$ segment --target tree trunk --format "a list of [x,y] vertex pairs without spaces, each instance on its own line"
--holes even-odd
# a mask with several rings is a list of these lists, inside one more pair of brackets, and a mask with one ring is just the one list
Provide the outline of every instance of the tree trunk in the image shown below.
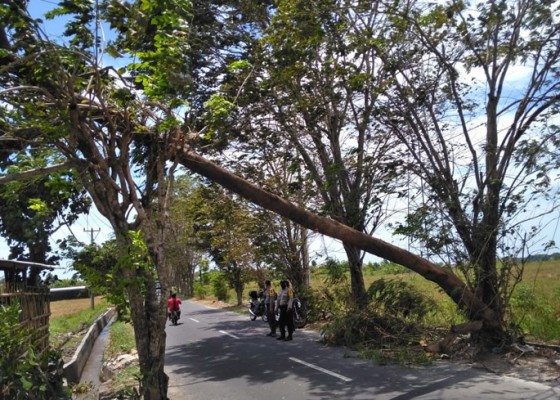
[[303,286],[306,290],[310,288],[310,270],[309,259],[308,236],[308,229],[303,229],[302,233],[301,258],[303,266]]
[[[168,378],[164,371],[166,334],[165,329],[165,324],[167,320],[166,305],[166,296],[157,297],[155,279],[151,273],[142,268],[133,268],[124,268],[123,272],[124,278],[132,282],[142,282],[142,284],[127,284],[126,289],[127,297],[130,303],[136,346],[138,352],[140,371],[142,376],[140,384],[140,396],[146,400],[156,400],[167,399]],[[120,243],[128,242],[128,238],[121,238]],[[162,289],[166,288],[164,276],[162,284]],[[120,248],[129,249],[127,245]]]
[[440,286],[459,307],[466,312],[471,320],[481,320],[487,329],[501,330],[501,324],[495,312],[491,309],[468,288],[462,280],[450,271],[426,260],[408,251],[381,240],[365,234],[331,219],[319,216],[300,208],[280,197],[264,190],[231,173],[198,155],[187,146],[180,145],[176,154],[177,161],[192,171],[206,177],[211,180],[252,202],[289,219],[307,228],[339,240],[349,246],[353,246],[380,257],[403,266],[417,273]]
[[355,304],[358,309],[363,310],[367,307],[368,303],[366,292],[364,278],[363,280],[361,250],[357,247],[344,244],[344,248],[347,255],[349,269],[350,271],[351,283],[351,287]]

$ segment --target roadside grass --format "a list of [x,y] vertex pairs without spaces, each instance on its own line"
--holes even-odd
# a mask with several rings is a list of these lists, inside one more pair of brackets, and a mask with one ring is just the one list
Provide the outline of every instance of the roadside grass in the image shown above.
[[98,317],[106,311],[109,306],[106,300],[101,297],[96,297],[94,309],[90,309],[90,299],[62,300],[51,303],[51,317],[49,323],[49,340],[52,347],[56,349],[60,349],[77,345],[81,339],[78,334],[88,329]]
[[[66,357],[70,357],[81,341],[85,333],[97,318],[106,311],[110,305],[103,297],[96,297],[94,310],[90,306],[90,299],[64,300],[51,303],[51,315],[55,315],[50,320],[50,341],[52,346],[58,349],[62,349]],[[129,353],[136,349],[133,327],[130,323],[115,320],[109,328],[109,336],[103,358],[104,362],[123,353]],[[134,389],[138,384],[138,379],[140,371],[138,362],[134,362],[120,371],[111,379],[109,386],[112,393],[118,393],[126,398],[134,398]],[[92,389],[86,384],[77,384],[73,389],[75,394],[87,393]]]
[[[526,264],[522,281],[515,289],[511,298],[509,311],[513,317],[513,321],[519,332],[526,340],[544,343],[552,343],[556,344],[560,335],[560,259],[549,261],[537,261]],[[428,327],[445,329],[467,321],[465,315],[461,313],[457,306],[436,284],[425,279],[421,276],[397,265],[391,264],[383,265],[379,268],[364,268],[364,279],[366,288],[379,279],[399,279],[411,284],[419,291],[435,301],[437,308],[427,315],[423,322]],[[245,286],[242,306],[235,305],[236,294],[231,288],[228,293],[228,300],[233,310],[242,314],[247,312],[248,298],[248,291],[257,289],[257,282],[251,282]],[[311,286],[316,290],[320,290],[326,286],[325,281],[328,275],[320,269],[312,271],[311,278]],[[216,298],[211,295],[212,289],[210,287],[204,290],[204,295],[195,297],[204,299],[207,303]],[[347,272],[346,284],[349,285],[349,277]]]
[[389,346],[379,348],[364,346],[358,351],[361,358],[369,360],[375,360],[379,365],[396,364],[406,366],[429,366],[433,361],[434,353],[429,353],[419,346]]
[[[103,357],[104,361],[112,359],[121,354],[130,353],[137,348],[136,347],[133,327],[131,323],[120,321],[114,321],[109,328],[109,337]],[[138,385],[140,374],[140,368],[137,360],[136,360],[116,373],[107,384],[110,392],[123,398],[135,398],[135,389]]]
[[106,360],[113,358],[123,353],[128,353],[135,349],[136,347],[133,327],[131,323],[120,321],[114,321],[109,328],[109,337],[103,358]]

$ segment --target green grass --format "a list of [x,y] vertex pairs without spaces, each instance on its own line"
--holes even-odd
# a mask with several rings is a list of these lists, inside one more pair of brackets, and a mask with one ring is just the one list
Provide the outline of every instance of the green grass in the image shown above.
[[[109,327],[109,339],[103,357],[105,361],[124,353],[129,353],[136,348],[133,326],[129,323],[121,321],[116,321]],[[138,385],[140,371],[138,362],[135,362],[121,370],[114,376],[108,384],[112,393],[116,395],[119,394],[123,396],[122,398],[135,398],[135,389]]]
[[50,319],[49,323],[50,343],[54,348],[60,348],[64,343],[68,334],[75,334],[81,331],[89,329],[95,320],[107,310],[109,304],[104,300],[97,302],[93,310],[89,308],[70,315],[64,315]]
[[104,359],[110,359],[122,353],[128,353],[136,348],[133,326],[129,323],[121,321],[116,321],[109,327],[109,340],[104,355]]

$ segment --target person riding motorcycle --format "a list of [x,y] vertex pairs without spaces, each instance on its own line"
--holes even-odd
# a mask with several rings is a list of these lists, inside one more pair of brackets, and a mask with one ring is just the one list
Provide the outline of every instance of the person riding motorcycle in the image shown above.
[[168,318],[171,319],[171,315],[173,311],[177,311],[177,319],[179,319],[180,318],[181,310],[180,311],[181,299],[177,297],[176,293],[172,293],[168,300]]

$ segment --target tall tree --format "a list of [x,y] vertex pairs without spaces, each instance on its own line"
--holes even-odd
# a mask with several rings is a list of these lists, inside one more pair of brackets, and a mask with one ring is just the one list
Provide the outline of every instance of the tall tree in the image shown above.
[[[452,265],[459,266],[470,289],[494,312],[505,327],[506,300],[521,274],[514,261],[523,257],[539,227],[527,227],[526,221],[550,212],[555,203],[549,201],[556,190],[551,184],[553,175],[558,173],[558,128],[552,121],[557,113],[560,96],[559,74],[560,70],[560,26],[557,5],[545,1],[500,1],[474,2],[475,9],[467,2],[451,1],[444,5],[426,6],[424,2],[408,2],[389,7],[385,11],[390,17],[391,27],[380,35],[370,35],[370,40],[383,69],[394,76],[393,84],[384,89],[380,115],[384,123],[406,148],[403,158],[408,159],[408,170],[415,176],[416,192],[411,194],[415,209],[397,231],[419,239],[420,244]],[[533,204],[541,207],[538,213],[529,212]]]
[[198,209],[198,205],[193,205],[192,193],[196,191],[198,181],[186,175],[178,177],[175,183],[170,205],[169,209],[170,217],[169,222],[170,226],[169,228],[170,232],[165,249],[171,268],[171,281],[177,288],[179,292],[184,294],[188,297],[192,297],[194,293],[195,268],[202,263],[204,253],[201,249],[201,244],[196,235],[196,213],[191,211]]
[[[14,181],[0,187],[0,232],[7,241],[10,248],[10,258],[41,263],[52,263],[57,262],[59,258],[53,250],[50,241],[53,234],[63,226],[70,226],[78,219],[80,215],[88,212],[90,204],[85,191],[71,171],[51,173],[47,176],[40,176],[24,182]],[[18,166],[9,166],[10,171],[24,171],[33,169],[33,164],[27,155],[20,154],[14,157],[14,162]],[[38,155],[34,162],[45,163]]]
[[225,191],[220,187],[215,185],[205,186],[200,185],[191,195],[190,203],[196,207],[188,210],[194,220],[196,236],[199,240],[200,246],[209,253],[213,261],[224,274],[229,284],[236,292],[238,305],[242,305],[243,299],[243,292],[246,282],[253,277],[252,268],[261,261],[256,259],[255,238],[258,234],[258,220],[252,215],[247,202]]
[[[64,15],[68,20],[65,33],[70,39],[66,47],[50,41],[26,12],[27,2],[12,1],[3,3],[0,10],[3,16],[0,35],[4,65],[1,76],[3,128],[12,135],[29,126],[34,134],[33,145],[56,148],[76,170],[99,212],[108,219],[114,229],[125,291],[130,304],[142,374],[141,393],[146,399],[166,398],[167,378],[163,370],[165,346],[165,301],[157,301],[156,278],[148,265],[154,265],[164,292],[170,288],[170,269],[165,257],[167,207],[173,178],[173,147],[169,147],[169,139],[184,137],[201,129],[200,120],[203,105],[226,59],[235,59],[236,38],[245,31],[234,29],[239,22],[244,23],[244,14],[265,6],[233,2],[238,8],[231,7],[227,1],[219,4],[209,1],[198,1],[195,8],[189,1],[139,1],[131,3],[115,2],[61,1],[60,6],[49,14],[54,17]],[[101,15],[109,22],[117,37],[107,48],[111,55],[122,58],[127,67],[117,70],[99,65],[101,45],[97,29]],[[143,233],[152,262],[139,259],[137,231]],[[38,175],[39,170],[16,176],[9,176],[5,181]],[[52,166],[44,172],[54,171],[59,166]]]
[[[383,20],[375,12],[373,3],[371,8],[364,3],[287,0],[278,3],[278,7],[273,13],[271,24],[264,33],[261,46],[257,48],[246,74],[240,73],[244,86],[236,91],[239,150],[250,155],[249,165],[276,159],[284,160],[285,168],[294,172],[289,183],[292,188],[310,186],[304,205],[360,231],[372,234],[382,220],[386,197],[398,188],[398,171],[399,159],[395,157],[395,139],[375,123],[376,101],[387,77],[379,72],[373,50],[363,46],[359,48],[356,23],[366,23],[370,29],[379,28]],[[367,301],[362,271],[364,251],[344,242],[350,272],[352,292],[357,306],[364,307]],[[289,195],[285,185],[273,189],[295,202],[302,200]],[[369,13],[367,22],[359,21],[363,12],[359,8],[365,8]],[[273,181],[268,173],[260,181],[269,187]]]
[[258,221],[257,223],[260,228],[254,240],[254,249],[257,254],[257,259],[262,260],[270,271],[270,275],[288,279],[296,291],[302,291],[309,287],[309,237],[312,233],[307,229],[285,218],[265,210],[256,208],[253,212]]
[[[70,161],[99,211],[111,224],[115,233],[122,283],[130,305],[142,376],[141,392],[145,399],[165,399],[167,391],[167,377],[164,372],[166,304],[157,297],[153,265],[164,290],[170,287],[168,266],[164,257],[167,193],[173,172],[167,164],[166,139],[174,130],[173,115],[169,106],[153,103],[149,109],[131,89],[126,79],[121,79],[111,68],[99,68],[96,52],[89,57],[87,51],[96,46],[92,33],[79,25],[94,20],[93,2],[62,2],[61,9],[54,13],[77,13],[77,21],[70,19],[67,33],[71,35],[72,43],[68,49],[43,39],[41,31],[25,12],[22,4],[14,3],[2,6],[2,11],[10,16],[9,25],[3,27],[4,36],[11,39],[3,50],[12,61],[4,67],[2,100],[7,130],[17,132],[23,127],[31,127],[41,133],[33,145],[50,145]],[[173,31],[182,20],[181,15],[175,14],[172,20],[156,16],[165,12],[155,9],[152,21],[162,31]],[[139,58],[144,64],[142,72],[150,72],[151,63],[162,59],[157,50],[143,52]],[[147,220],[157,228],[143,230],[151,261],[147,260],[138,234]],[[163,100],[152,80],[145,84],[147,94],[153,93],[154,101]],[[179,46],[172,39],[160,36],[158,46],[167,39],[170,46]],[[130,18],[137,17],[140,9],[131,10]],[[146,75],[139,73],[138,80],[146,79]],[[177,71],[169,65],[168,74]]]

